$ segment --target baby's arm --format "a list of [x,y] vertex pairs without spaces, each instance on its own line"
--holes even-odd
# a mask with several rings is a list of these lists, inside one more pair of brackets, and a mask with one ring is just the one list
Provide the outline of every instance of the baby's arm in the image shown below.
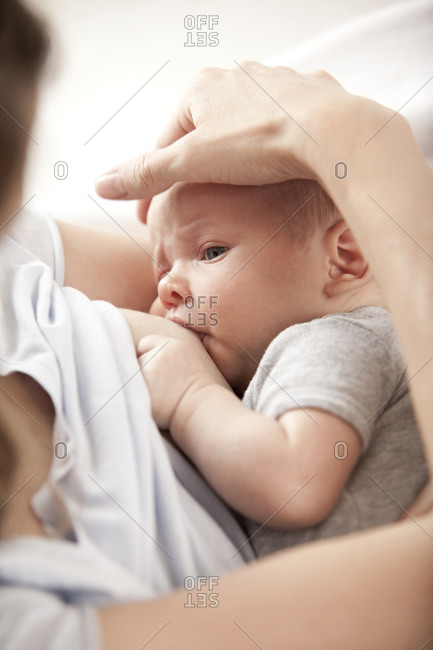
[[250,410],[209,369],[209,362],[183,341],[153,335],[142,340],[138,350],[145,353],[140,359],[151,395],[154,416],[160,428],[169,428],[175,441],[191,459],[213,487],[229,505],[251,519],[279,528],[301,528],[316,525],[328,516],[336,504],[343,488],[356,464],[361,450],[360,438],[354,429],[342,419],[320,409],[310,409],[308,413],[300,409],[289,411],[276,420]]

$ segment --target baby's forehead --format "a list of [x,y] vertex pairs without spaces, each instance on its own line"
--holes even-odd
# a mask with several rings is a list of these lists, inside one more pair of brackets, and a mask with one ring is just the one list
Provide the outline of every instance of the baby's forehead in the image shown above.
[[280,208],[278,197],[270,186],[255,187],[249,186],[239,186],[208,183],[177,183],[167,191],[157,197],[152,201],[150,221],[162,227],[169,224],[173,227],[185,226],[189,223],[199,220],[203,223],[217,219],[222,223],[235,217],[241,223],[244,218],[250,220],[256,216],[262,218],[274,207]]

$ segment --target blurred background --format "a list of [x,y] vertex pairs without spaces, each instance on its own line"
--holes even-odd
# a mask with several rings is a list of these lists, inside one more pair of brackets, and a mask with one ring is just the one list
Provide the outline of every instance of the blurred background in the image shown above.
[[[44,82],[33,133],[35,142],[30,142],[30,158],[24,197],[34,207],[41,206],[56,218],[104,221],[109,217],[87,195],[96,196],[93,190],[94,179],[102,172],[152,147],[158,133],[170,115],[182,91],[197,70],[206,65],[233,67],[233,60],[253,59],[263,62],[282,61],[292,64],[283,53],[331,28],[337,29],[347,21],[392,4],[395,0],[297,0],[215,0],[211,1],[161,0],[157,3],[146,0],[28,0],[29,4],[47,19],[53,39],[52,62]],[[133,218],[135,206],[129,202],[113,203],[96,199],[114,217]],[[354,66],[362,65],[362,61],[354,61]]]

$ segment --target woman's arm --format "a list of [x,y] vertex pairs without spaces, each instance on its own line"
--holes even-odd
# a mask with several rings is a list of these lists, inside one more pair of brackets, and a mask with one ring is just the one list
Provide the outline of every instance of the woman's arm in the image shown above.
[[427,648],[433,634],[432,610],[433,606],[433,518],[431,514],[418,520],[417,524],[411,521],[392,525],[372,531],[309,544],[269,557],[233,574],[220,578],[217,589],[218,607],[186,607],[187,602],[199,603],[199,592],[189,592],[179,591],[166,598],[146,603],[111,606],[101,610],[100,618],[104,650],[135,650],[148,644],[153,649],[219,650],[223,648],[280,650],[284,648],[300,650],[320,649],[382,650],[386,649],[401,650]]
[[[338,131],[335,140],[328,142],[326,156],[317,156],[314,163],[319,179],[349,223],[379,283],[395,322],[403,345],[410,391],[419,425],[424,434],[424,440],[430,467],[433,468],[433,437],[432,433],[433,411],[433,365],[430,361],[433,354],[433,173],[417,144],[409,125],[403,117],[396,115],[387,123],[389,111],[368,100],[356,98],[360,118],[351,123],[346,115],[347,127]],[[347,178],[343,180],[336,178],[332,162],[338,158],[347,164]]]
[[[208,370],[211,359],[207,364],[198,350],[186,342],[169,338],[152,336],[141,340],[137,350],[145,353],[140,358],[151,397],[153,417],[160,428],[169,430],[174,440],[193,462],[218,494],[234,509],[253,520],[281,529],[300,528],[317,525],[327,517],[335,506],[360,454],[361,442],[355,430],[339,417],[318,409],[309,409],[308,414],[301,409],[289,411],[276,420],[255,412],[246,407],[227,386],[215,383],[214,376]],[[334,449],[339,442],[345,444],[349,452],[344,460],[337,459]]]
[[156,296],[156,285],[153,272],[152,249],[149,240],[146,227],[143,228],[141,236],[133,239],[124,234],[116,234],[102,230],[90,229],[64,222],[57,223],[62,238],[65,260],[65,285],[74,287],[86,294],[89,298],[106,300],[119,307],[147,312]]

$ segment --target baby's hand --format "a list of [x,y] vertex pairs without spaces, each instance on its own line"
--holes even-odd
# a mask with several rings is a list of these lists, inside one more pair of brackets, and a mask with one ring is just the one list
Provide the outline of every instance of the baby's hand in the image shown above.
[[199,341],[190,343],[174,338],[158,335],[149,335],[140,340],[137,347],[140,365],[150,393],[152,406],[152,415],[159,428],[169,430],[174,415],[180,404],[187,399],[199,398],[200,389],[215,383],[230,388],[227,383]]

